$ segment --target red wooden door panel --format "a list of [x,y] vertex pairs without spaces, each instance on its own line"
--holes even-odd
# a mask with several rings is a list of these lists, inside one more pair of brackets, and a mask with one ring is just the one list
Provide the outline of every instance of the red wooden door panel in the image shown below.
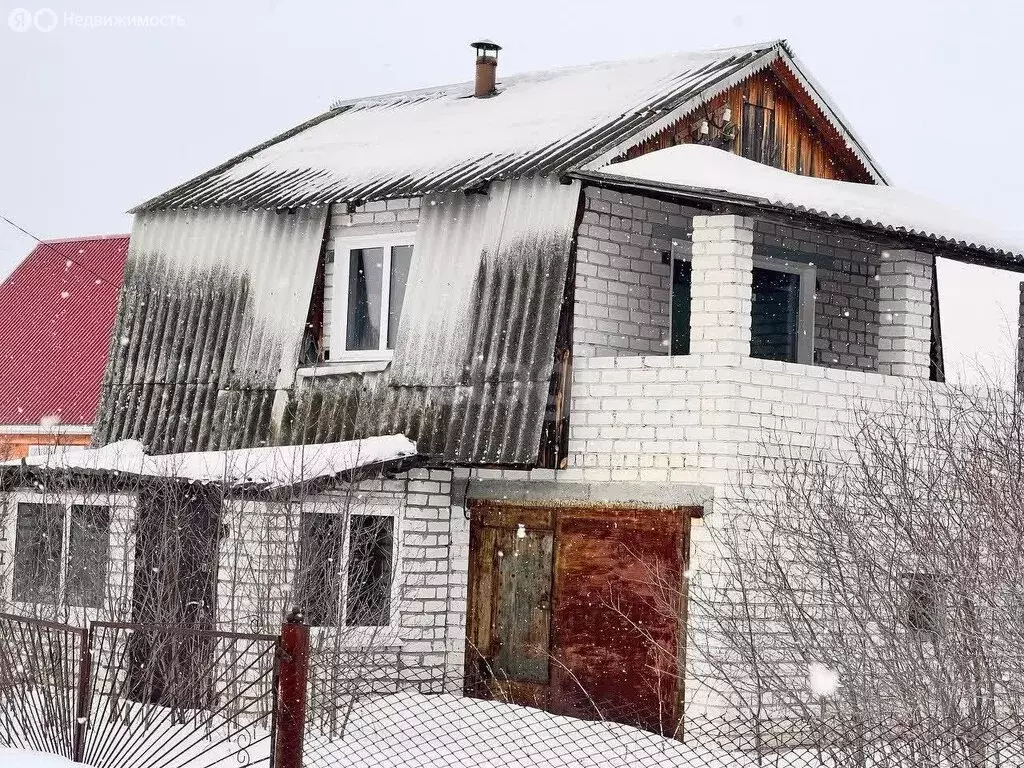
[[690,509],[669,510],[549,507],[479,502],[472,506],[465,693],[546,708],[555,713],[632,724],[665,734],[673,733],[680,713],[685,625],[682,573],[687,558]]
[[681,598],[689,510],[572,509],[559,511],[556,528],[555,614],[550,706],[553,712],[584,718],[600,718],[635,725],[661,733],[673,733],[679,713],[681,654],[680,636],[685,639]]

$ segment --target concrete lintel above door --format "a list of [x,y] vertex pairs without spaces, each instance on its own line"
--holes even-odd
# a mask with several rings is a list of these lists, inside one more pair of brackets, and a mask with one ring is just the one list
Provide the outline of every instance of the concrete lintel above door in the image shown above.
[[[492,500],[513,503],[541,502],[559,505],[602,504],[639,508],[703,507],[711,502],[714,495],[711,487],[673,483],[647,482],[622,482],[544,481],[505,479],[471,479],[466,490],[465,499],[452,499],[456,501],[473,500]],[[457,483],[453,483],[453,495],[462,490]]]

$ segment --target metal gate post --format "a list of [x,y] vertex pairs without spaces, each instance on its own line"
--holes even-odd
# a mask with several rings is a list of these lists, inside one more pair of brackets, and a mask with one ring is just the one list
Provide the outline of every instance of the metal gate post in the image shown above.
[[274,768],[302,768],[309,656],[309,627],[304,623],[302,613],[296,607],[288,616],[281,632],[277,696],[278,700],[274,756]]
[[75,722],[74,729],[73,762],[84,763],[89,714],[91,671],[91,653],[92,631],[91,624],[88,629],[83,629],[80,634],[82,646],[80,652],[78,668],[78,679]]

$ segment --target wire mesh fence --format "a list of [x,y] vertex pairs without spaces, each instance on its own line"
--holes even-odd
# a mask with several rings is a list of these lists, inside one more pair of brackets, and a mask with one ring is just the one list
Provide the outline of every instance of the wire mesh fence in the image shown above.
[[353,702],[344,735],[333,737],[313,726],[307,731],[304,765],[313,768],[332,766],[360,767],[511,766],[526,768],[592,768],[611,766],[679,768],[837,768],[851,766],[869,768],[968,768],[1024,765],[1024,729],[1016,718],[983,722],[889,720],[872,724],[840,718],[774,720],[701,716],[689,718],[680,734],[670,738],[616,723],[560,717],[535,709],[450,695],[405,694],[361,697]]
[[607,720],[584,720],[556,715],[540,709],[451,694],[425,694],[407,691],[394,694],[354,694],[347,703],[344,730],[324,729],[319,713],[311,712],[305,736],[304,765],[308,768],[412,768],[500,766],[539,768],[657,767],[670,768],[937,768],[1024,766],[1024,723],[1018,717],[987,718],[979,721],[893,718],[871,722],[843,717],[769,718],[700,715],[687,717],[675,733],[665,736]]
[[[314,642],[301,654],[281,637],[98,622],[85,629],[0,614],[0,745],[71,756],[95,768],[211,768],[228,765],[305,768],[557,768],[638,767],[697,768],[983,768],[1024,767],[1024,715],[929,718],[794,717],[790,718],[690,715],[656,733],[617,721],[630,721],[630,712],[606,710],[594,701],[594,720],[558,715],[559,701],[547,700],[546,710],[501,701],[449,693],[430,693],[414,669],[403,669],[398,648],[384,645],[372,649]],[[281,752],[290,701],[284,694],[284,665],[292,671],[301,660],[306,690],[304,716],[298,719],[301,750]]]

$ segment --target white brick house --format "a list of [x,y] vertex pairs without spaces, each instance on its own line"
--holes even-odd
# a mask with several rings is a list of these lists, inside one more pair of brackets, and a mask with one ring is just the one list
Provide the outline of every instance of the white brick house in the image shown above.
[[[512,77],[470,98],[466,86],[354,100],[139,207],[95,437],[97,446],[135,438],[157,457],[276,445],[309,447],[399,432],[417,442],[417,467],[379,467],[371,476],[270,500],[225,497],[216,508],[216,575],[211,620],[226,626],[270,626],[305,593],[297,576],[307,513],[387,518],[389,614],[367,641],[390,654],[384,680],[393,686],[501,697],[571,715],[592,716],[582,698],[600,700],[617,719],[656,729],[678,721],[684,706],[709,706],[701,670],[686,656],[687,611],[651,616],[636,569],[659,561],[680,581],[686,568],[714,568],[701,546],[765,433],[795,445],[837,438],[859,410],[886,407],[906,388],[935,391],[943,386],[934,265],[936,255],[1017,269],[1021,247],[892,188],[824,94],[807,80],[783,43]],[[599,595],[627,584],[618,597],[674,651],[655,663]],[[327,591],[351,630],[352,574],[337,575]],[[355,523],[347,522],[333,551],[348,560]],[[775,91],[773,106],[755,101],[750,83]],[[17,567],[19,546],[9,534],[0,553]],[[786,98],[804,106],[782,119]],[[779,109],[768,132],[762,113]]]

